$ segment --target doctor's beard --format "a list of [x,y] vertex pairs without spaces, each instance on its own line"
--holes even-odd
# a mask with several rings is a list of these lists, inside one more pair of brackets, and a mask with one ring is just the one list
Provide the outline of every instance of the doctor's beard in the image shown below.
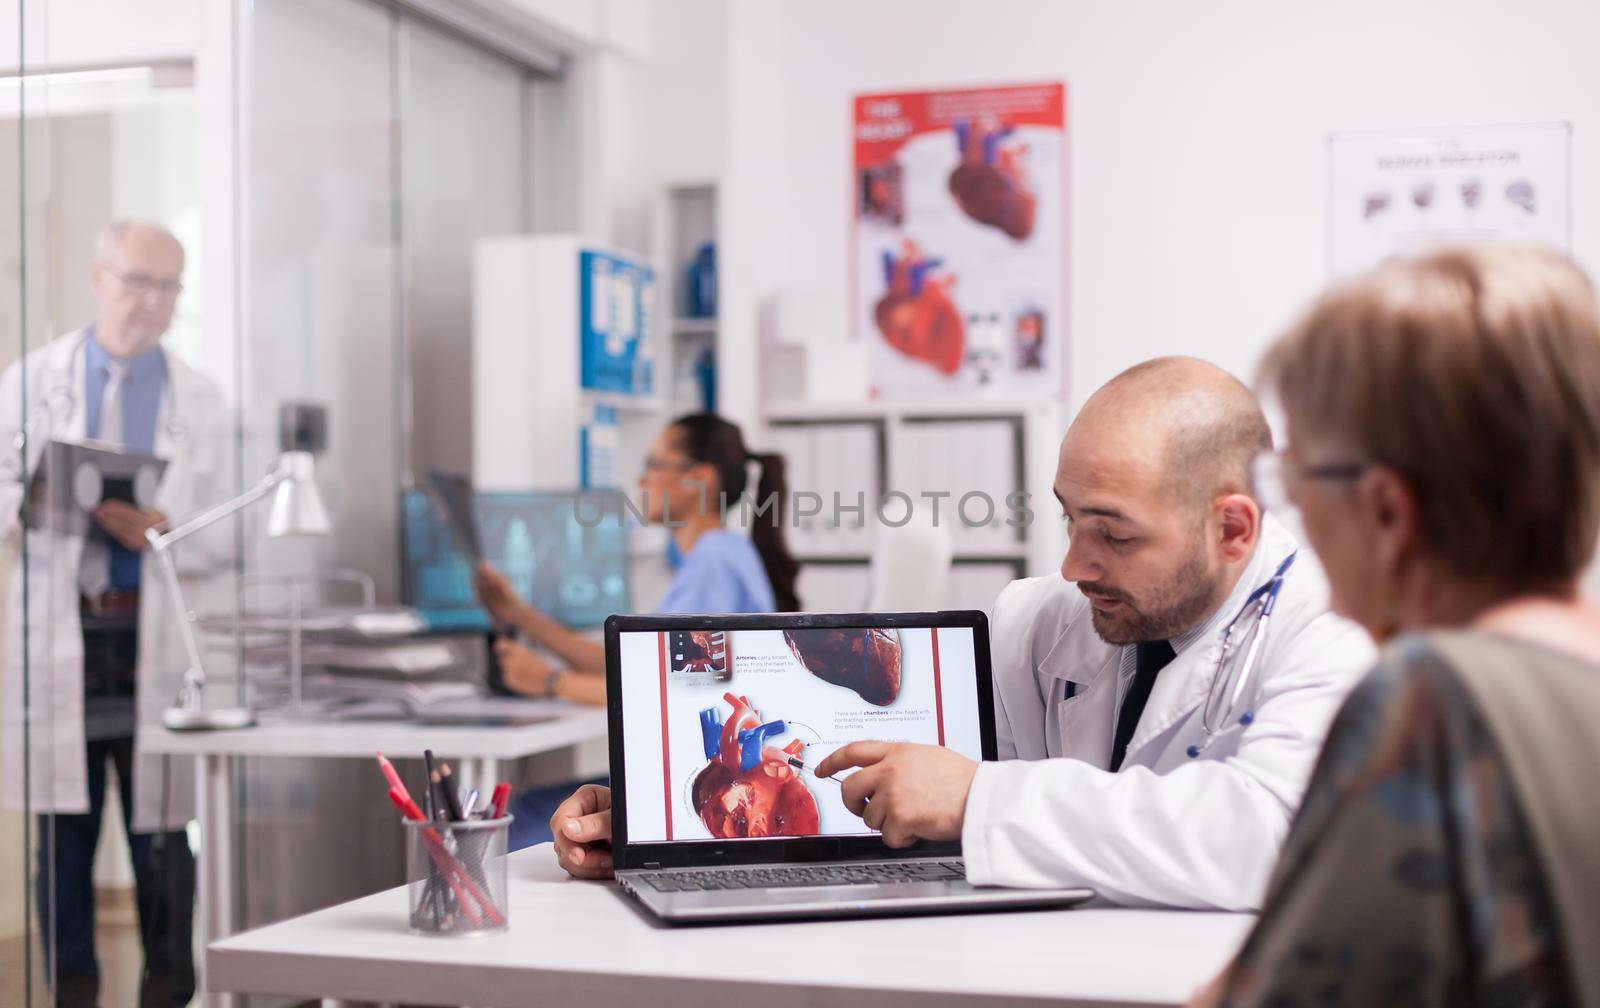
[[1101,639],[1110,644],[1123,645],[1172,639],[1199,625],[1213,614],[1224,596],[1220,574],[1208,565],[1204,544],[1197,539],[1189,555],[1170,579],[1149,591],[1142,601],[1122,589],[1096,583],[1078,582],[1079,589],[1087,596],[1114,599],[1124,603],[1114,614],[1091,608],[1093,629]]

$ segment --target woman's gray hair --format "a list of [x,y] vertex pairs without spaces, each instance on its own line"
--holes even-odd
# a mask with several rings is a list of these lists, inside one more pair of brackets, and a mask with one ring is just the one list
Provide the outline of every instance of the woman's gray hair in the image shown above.
[[1270,352],[1263,372],[1266,386],[1276,393],[1296,436],[1339,444],[1357,461],[1390,467],[1408,479],[1421,501],[1427,547],[1458,577],[1515,589],[1564,587],[1575,581],[1593,556],[1600,530],[1600,315],[1592,282],[1568,255],[1552,249],[1486,244],[1399,259],[1330,290]]

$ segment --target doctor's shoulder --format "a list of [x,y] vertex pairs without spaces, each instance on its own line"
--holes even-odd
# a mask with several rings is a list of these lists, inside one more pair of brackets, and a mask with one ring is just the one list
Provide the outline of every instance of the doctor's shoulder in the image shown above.
[[8,365],[0,375],[0,390],[9,402],[15,402],[21,393],[23,377],[26,373],[29,396],[33,401],[42,398],[42,373],[52,362],[56,343],[66,338],[58,337],[49,344],[29,350]]
[[180,417],[185,439],[193,445],[220,442],[230,437],[235,421],[235,416],[224,395],[220,384],[209,372],[169,352],[167,359],[174,386],[173,412]]
[[[1088,601],[1077,588],[1058,573],[1012,581],[1002,590],[993,607],[991,623],[992,649],[998,654],[1004,649],[1014,654],[1021,648],[1020,657],[1037,663],[1071,623],[1088,608]],[[1037,648],[1038,654],[1026,653]]]
[[[0,374],[0,399],[7,403],[14,403],[20,398],[22,386],[22,375],[29,362],[28,357],[24,356],[10,363]],[[29,381],[30,388],[35,383]]]
[[169,351],[166,355],[168,367],[182,374],[184,385],[188,394],[196,400],[195,405],[201,409],[222,411],[227,408],[220,384],[207,370],[185,360],[179,355]]
[[1331,588],[1319,559],[1309,547],[1301,546],[1291,572],[1285,580],[1280,600],[1273,614],[1274,636],[1286,646],[1296,650],[1309,649],[1330,665],[1359,678],[1375,664],[1379,653],[1369,635],[1357,624],[1331,611]]
[[[58,399],[61,381],[58,375],[52,375],[50,371],[61,367],[59,346],[67,337],[57,337],[48,344],[31,349],[0,371],[0,429],[7,432],[7,439],[20,428],[24,415],[31,417],[53,392]],[[27,401],[22,401],[25,389]]]

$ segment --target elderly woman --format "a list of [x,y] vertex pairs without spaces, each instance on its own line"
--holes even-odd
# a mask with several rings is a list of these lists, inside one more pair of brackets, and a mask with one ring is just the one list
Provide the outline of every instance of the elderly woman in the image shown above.
[[1600,517],[1600,329],[1594,287],[1572,262],[1554,251],[1483,246],[1397,261],[1325,295],[1269,355],[1264,383],[1283,405],[1289,446],[1258,464],[1259,488],[1270,502],[1274,485],[1295,508],[1328,573],[1335,610],[1363,624],[1385,647],[1378,665],[1344,705],[1331,730],[1255,928],[1233,964],[1198,1003],[1238,1005],[1600,1005],[1600,632],[1600,606],[1579,599],[1578,580],[1595,553]]

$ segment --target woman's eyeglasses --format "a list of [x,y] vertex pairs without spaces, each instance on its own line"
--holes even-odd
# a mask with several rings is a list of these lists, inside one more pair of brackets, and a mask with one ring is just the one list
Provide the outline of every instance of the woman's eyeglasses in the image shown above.
[[1284,511],[1294,509],[1292,487],[1306,480],[1349,480],[1358,477],[1369,467],[1369,463],[1351,461],[1309,465],[1302,465],[1291,457],[1286,450],[1260,453],[1252,460],[1251,473],[1254,492],[1258,503],[1267,510]]
[[655,473],[677,471],[683,471],[697,464],[691,461],[682,459],[662,459],[648,456],[643,463],[643,468],[646,473]]

